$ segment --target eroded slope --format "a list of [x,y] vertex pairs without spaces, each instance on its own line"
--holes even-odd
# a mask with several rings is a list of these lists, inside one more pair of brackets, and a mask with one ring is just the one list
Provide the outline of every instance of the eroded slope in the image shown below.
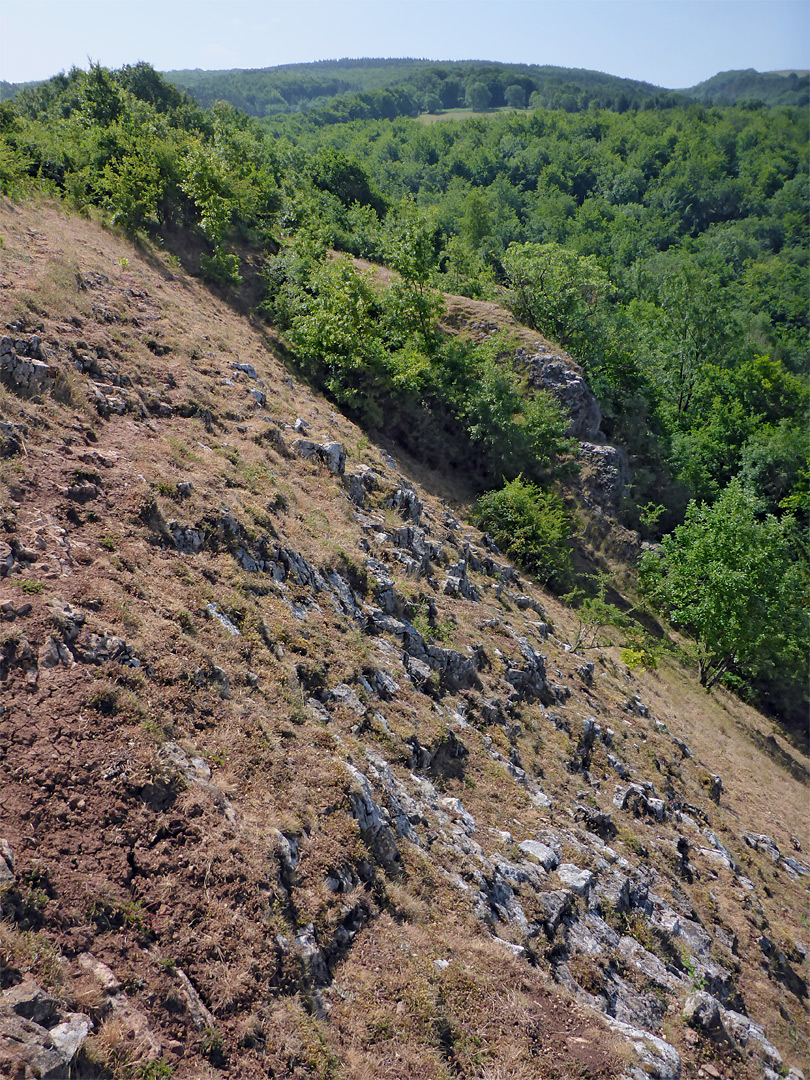
[[20,1075],[58,1075],[75,1052],[89,1075],[571,1078],[782,1075],[807,1063],[807,766],[762,717],[721,693],[709,698],[681,668],[631,676],[613,648],[573,653],[576,617],[518,573],[479,533],[284,368],[265,329],[241,319],[158,253],[146,253],[53,206],[2,206],[3,350],[0,587],[2,637],[0,729],[1,1061]]

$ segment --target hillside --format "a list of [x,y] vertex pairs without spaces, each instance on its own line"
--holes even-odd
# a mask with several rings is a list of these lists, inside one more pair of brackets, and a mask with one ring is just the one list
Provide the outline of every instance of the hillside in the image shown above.
[[220,98],[256,117],[327,106],[330,100],[347,95],[372,94],[395,86],[409,91],[408,107],[403,104],[403,113],[463,107],[466,86],[482,81],[489,89],[492,108],[507,105],[506,87],[520,87],[524,103],[533,107],[562,108],[572,113],[596,106],[624,111],[630,109],[671,106],[688,97],[709,105],[733,105],[745,101],[758,101],[766,105],[807,106],[810,101],[807,73],[740,71],[722,72],[688,89],[670,89],[601,72],[548,65],[507,64],[491,61],[464,61],[444,62],[408,59],[361,59],[278,66],[259,70],[195,71],[182,70],[166,72],[165,77],[207,107]]
[[171,71],[164,77],[207,107],[222,98],[253,116],[261,117],[312,109],[320,110],[327,121],[337,116],[347,119],[404,115],[468,106],[472,103],[472,87],[484,87],[483,107],[526,106],[559,108],[574,112],[594,106],[624,110],[676,98],[674,93],[641,81],[621,78],[606,73],[546,65],[527,65],[475,60],[439,62],[421,59],[375,59],[325,61],[248,71]]
[[[372,440],[287,368],[279,336],[238,313],[158,247],[132,244],[57,203],[4,201],[0,209],[4,335],[0,348],[2,701],[0,708],[0,1067],[13,1076],[63,1076],[75,1054],[81,1077],[522,1078],[535,1080],[800,1077],[810,1064],[807,997],[808,763],[771,722],[721,689],[707,693],[669,651],[654,670],[629,670],[618,648],[512,566],[417,458]],[[488,322],[463,297],[451,303],[449,321]]]
[[688,89],[680,91],[686,96],[708,104],[728,105],[747,100],[758,101],[768,105],[807,106],[810,92],[810,74],[806,72],[758,72],[752,69],[722,72]]

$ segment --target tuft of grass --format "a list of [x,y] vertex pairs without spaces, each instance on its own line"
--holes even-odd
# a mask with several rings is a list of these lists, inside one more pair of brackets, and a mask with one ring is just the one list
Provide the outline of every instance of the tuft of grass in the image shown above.
[[138,900],[128,899],[118,901],[111,898],[98,898],[92,902],[87,910],[87,917],[101,932],[128,929],[142,936],[151,936],[151,931],[149,927],[147,913],[142,903]]
[[8,919],[0,919],[0,968],[18,969],[31,972],[40,984],[46,988],[54,990],[60,987],[64,979],[64,967],[61,954],[58,948],[37,931],[21,929]]
[[56,402],[74,409],[81,409],[89,412],[89,401],[82,377],[76,369],[71,366],[66,366],[58,369],[51,393]]

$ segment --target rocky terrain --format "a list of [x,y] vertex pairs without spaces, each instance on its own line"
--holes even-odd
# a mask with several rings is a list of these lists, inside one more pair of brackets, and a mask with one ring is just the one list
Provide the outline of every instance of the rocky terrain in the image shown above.
[[[0,425],[0,1073],[14,1077],[286,1077],[678,1080],[694,1077],[797,1079],[808,1069],[808,763],[772,722],[723,691],[703,692],[689,668],[667,653],[654,671],[627,669],[615,644],[590,639],[574,613],[540,590],[469,523],[454,484],[368,437],[290,373],[274,334],[215,297],[160,250],[143,250],[52,204],[0,206],[2,316]],[[532,334],[524,359],[538,383],[571,394],[573,432],[582,442],[581,500],[603,517],[622,482],[622,453],[601,443],[595,404],[574,365]]]

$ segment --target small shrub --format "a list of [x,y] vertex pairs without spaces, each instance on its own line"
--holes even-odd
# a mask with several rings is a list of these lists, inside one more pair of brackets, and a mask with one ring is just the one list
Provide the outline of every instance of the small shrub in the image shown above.
[[621,649],[620,656],[622,662],[632,673],[641,668],[650,671],[654,671],[657,667],[657,662],[655,656],[651,653],[643,649],[631,647],[626,647]]
[[221,1064],[223,1060],[223,1039],[221,1033],[215,1028],[207,1028],[202,1036],[200,1044],[200,1050],[201,1054],[209,1059],[215,1065]]
[[94,690],[88,700],[89,706],[105,716],[110,716],[118,711],[120,688],[110,680],[104,680]]
[[44,585],[41,583],[28,580],[24,580],[19,583],[23,592],[29,595],[36,595],[41,594],[44,590]]
[[505,483],[501,489],[491,491],[479,498],[474,515],[477,524],[492,536],[496,544],[504,550],[517,562],[541,581],[559,591],[567,585],[572,573],[570,548],[571,522],[561,500],[551,492],[546,492],[519,476],[515,480]]
[[51,392],[54,399],[59,403],[77,409],[87,406],[87,397],[82,378],[74,367],[60,367],[57,372],[55,381]]
[[162,1057],[161,1058],[138,1065],[136,1076],[138,1080],[167,1080],[174,1075],[175,1067],[166,1059]]

